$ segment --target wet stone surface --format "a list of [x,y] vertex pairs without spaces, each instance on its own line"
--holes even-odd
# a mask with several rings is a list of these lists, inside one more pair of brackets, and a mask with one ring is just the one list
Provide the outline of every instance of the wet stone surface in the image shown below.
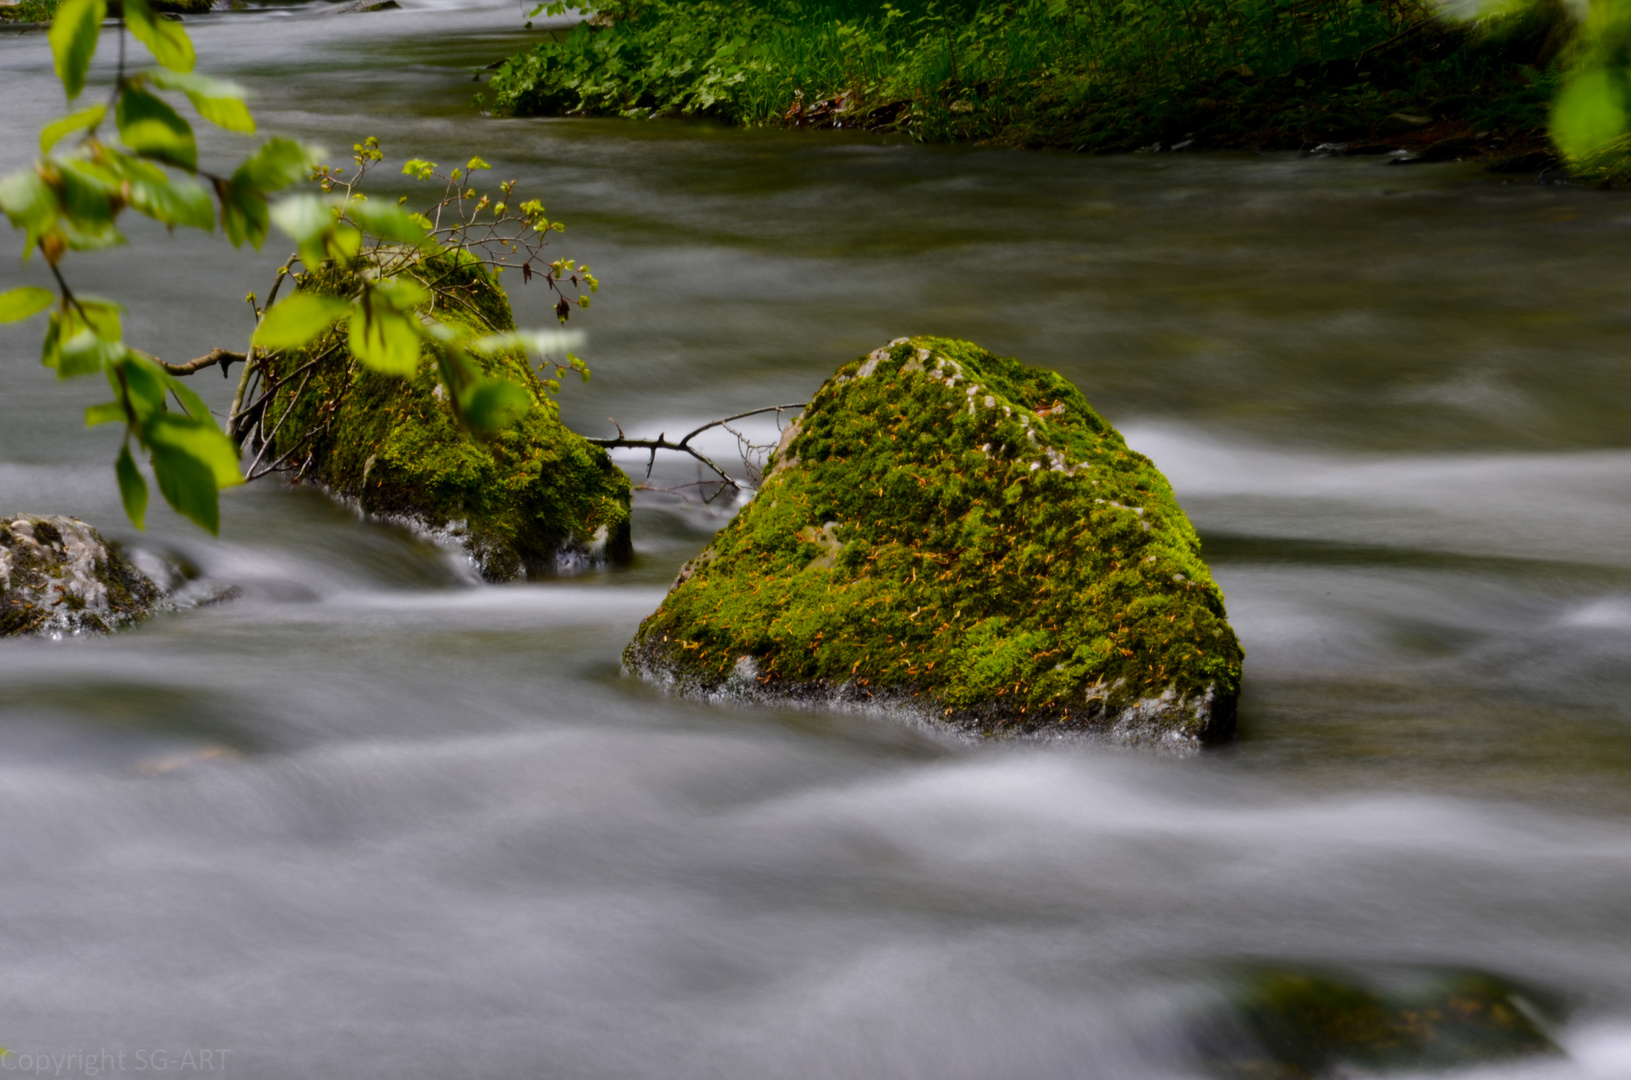
[[0,637],[23,635],[57,636],[108,632],[149,616],[162,597],[162,590],[88,524],[72,517],[23,515],[14,517],[0,516]]
[[1163,476],[1056,373],[992,355],[972,343],[925,337],[897,340],[844,367],[819,390],[785,439],[755,500],[684,570],[660,610],[644,623],[624,662],[645,677],[686,694],[901,710],[985,736],[1089,731],[1123,741],[1195,745],[1231,735],[1243,656],[1193,529]]
[[1231,1080],[1300,1080],[1409,1071],[1456,1069],[1475,1064],[1560,1051],[1545,1029],[1558,1006],[1546,996],[1490,974],[1472,972],[1414,971],[1363,981],[1322,972],[1258,970],[1237,978],[1228,1001],[1194,1027],[1196,1059],[1208,1073]]

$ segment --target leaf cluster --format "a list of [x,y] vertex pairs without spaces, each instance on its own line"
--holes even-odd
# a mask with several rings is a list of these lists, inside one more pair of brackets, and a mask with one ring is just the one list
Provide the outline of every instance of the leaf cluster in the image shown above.
[[[57,285],[57,292],[30,286],[0,294],[0,322],[49,314],[41,361],[64,379],[102,373],[114,398],[87,410],[87,423],[123,422],[126,434],[115,468],[127,514],[140,527],[144,521],[149,488],[131,447],[145,452],[162,495],[177,511],[214,533],[219,527],[219,489],[242,482],[237,441],[221,430],[202,400],[179,379],[201,365],[168,365],[124,341],[120,305],[74,292],[62,268],[70,252],[99,250],[127,243],[118,222],[127,209],[172,227],[222,230],[233,246],[261,247],[274,223],[299,249],[279,274],[252,341],[239,391],[261,352],[299,349],[338,320],[347,321],[352,355],[373,370],[399,377],[415,374],[423,345],[431,344],[460,424],[479,436],[490,437],[526,412],[532,402],[523,387],[485,374],[470,356],[504,348],[553,355],[577,340],[561,334],[513,331],[485,335],[434,315],[435,284],[406,271],[429,252],[481,250],[499,271],[513,258],[529,281],[548,234],[560,230],[535,200],[515,204],[514,181],[502,185],[496,200],[469,187],[468,174],[489,168],[479,157],[444,175],[428,162],[411,162],[407,173],[444,184],[444,195],[424,213],[362,194],[358,182],[383,156],[374,138],[354,147],[357,168],[350,174],[320,163],[321,151],[285,137],[265,139],[228,173],[201,167],[194,128],[178,107],[184,99],[198,117],[229,131],[251,135],[257,129],[241,86],[195,73],[196,54],[184,27],[156,14],[149,0],[124,0],[120,36],[127,32],[143,45],[157,66],[128,70],[123,43],[107,100],[78,108],[43,127],[36,164],[0,178],[0,209],[23,234],[23,261],[40,252]],[[48,31],[55,67],[71,108],[82,95],[107,15],[106,0],[63,0]],[[562,322],[599,286],[588,268],[562,259],[537,267],[559,297],[555,312]],[[308,270],[340,266],[358,286],[346,296],[302,291],[274,304],[283,276],[298,260]],[[322,193],[301,192],[273,204],[269,197],[310,178]],[[554,368],[589,373],[582,361],[569,353]]]
[[[310,149],[288,139],[263,142],[229,177],[200,169],[193,126],[175,106],[183,97],[200,117],[229,131],[252,134],[256,129],[241,87],[194,73],[195,51],[182,25],[160,17],[146,0],[124,0],[122,33],[128,32],[146,47],[157,68],[128,71],[122,61],[106,101],[78,109],[44,126],[40,140],[41,157],[33,166],[0,178],[0,209],[24,235],[23,259],[40,252],[58,285],[58,294],[34,286],[0,294],[0,320],[11,321],[50,311],[41,361],[64,379],[101,373],[111,388],[114,399],[87,409],[87,424],[123,422],[126,436],[114,468],[128,516],[142,526],[149,498],[147,483],[134,458],[132,444],[146,452],[161,493],[177,511],[213,532],[219,527],[218,491],[241,481],[235,445],[222,434],[203,401],[158,360],[125,342],[119,304],[76,294],[61,272],[69,252],[98,250],[127,243],[117,223],[127,209],[165,224],[213,231],[218,221],[233,243],[260,246],[267,233],[268,195],[298,180],[309,168]],[[107,13],[105,0],[67,0],[58,7],[49,35],[56,71],[70,104],[82,94]],[[103,135],[111,112],[116,139]]]

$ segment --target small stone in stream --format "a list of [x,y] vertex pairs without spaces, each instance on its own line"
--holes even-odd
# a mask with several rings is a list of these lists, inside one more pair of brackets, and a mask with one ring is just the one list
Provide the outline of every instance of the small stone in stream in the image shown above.
[[1462,136],[1443,139],[1433,143],[1408,157],[1395,160],[1392,164],[1419,164],[1443,162],[1471,156],[1477,153],[1477,141],[1470,137]]
[[1351,145],[1343,151],[1343,156],[1373,156],[1393,153],[1397,147],[1384,143],[1365,143]]
[[401,5],[397,0],[355,0],[355,2],[344,4],[328,9],[322,13],[332,15],[354,13],[361,13],[400,9]]
[[882,711],[995,737],[1072,732],[1187,748],[1231,736],[1243,657],[1194,529],[1152,461],[1132,450],[1066,378],[960,341],[919,336],[899,339],[839,369],[786,432],[756,497],[681,573],[659,610],[645,621],[623,657],[629,670],[687,696]]
[[162,590],[89,525],[70,516],[0,516],[0,637],[26,635],[55,636],[108,632],[149,616],[162,596]]
[[1389,1072],[1451,1069],[1506,1059],[1560,1052],[1543,1027],[1556,1006],[1542,995],[1492,975],[1471,972],[1420,971],[1397,973],[1387,980],[1355,980],[1326,973],[1262,970],[1239,977],[1229,991],[1229,1000],[1191,1026],[1190,1040],[1197,1062],[1206,1071],[1225,1080],[1310,1080]]

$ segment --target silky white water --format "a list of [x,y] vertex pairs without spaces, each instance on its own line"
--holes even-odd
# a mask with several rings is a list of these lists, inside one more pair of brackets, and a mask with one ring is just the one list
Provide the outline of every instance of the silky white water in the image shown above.
[[[517,9],[408,2],[403,12],[328,17],[300,7],[189,19],[204,70],[247,84],[262,128],[345,148],[376,134],[393,160],[483,157],[570,226],[555,249],[591,264],[605,285],[583,322],[594,379],[562,389],[564,414],[585,434],[670,432],[755,405],[804,400],[841,362],[903,333],[955,335],[1063,372],[1169,476],[1198,528],[1248,654],[1237,744],[1182,760],[1092,746],[957,747],[875,718],[699,706],[661,698],[618,672],[622,645],[731,508],[638,501],[635,566],[550,583],[480,587],[455,556],[304,492],[262,483],[226,494],[218,541],[158,510],[144,535],[124,523],[111,470],[117,433],[82,430],[81,409],[105,395],[91,380],[60,384],[37,363],[38,324],[0,328],[0,512],[70,513],[191,569],[193,595],[236,586],[238,599],[168,615],[112,639],[0,642],[0,1045],[57,1075],[87,1075],[92,1053],[165,1055],[254,1078],[1156,1078],[1194,1075],[1184,1027],[1241,962],[1355,974],[1416,967],[1489,971],[1559,995],[1563,1055],[1478,1067],[1467,1076],[1545,1080],[1631,1077],[1631,290],[1623,254],[1631,207],[1624,194],[1500,182],[1474,168],[1255,155],[1086,157],[906,145],[854,134],[729,131],[700,124],[492,119],[471,108],[472,73],[527,41]],[[67,262],[76,283],[127,303],[126,337],[168,360],[241,345],[283,249],[235,253],[221,237],[132,226],[130,248]],[[30,161],[39,125],[63,110],[42,34],[0,36],[0,168]],[[546,322],[543,292],[510,282],[521,321]],[[5,255],[0,288],[46,279]],[[203,156],[222,162],[246,142],[211,133]],[[232,386],[209,370],[194,380],[222,408]],[[410,192],[391,167],[377,190]]]

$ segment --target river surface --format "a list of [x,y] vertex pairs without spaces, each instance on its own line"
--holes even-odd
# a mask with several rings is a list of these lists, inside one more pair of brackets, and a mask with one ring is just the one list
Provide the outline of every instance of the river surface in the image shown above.
[[[545,583],[486,588],[446,553],[303,492],[263,483],[226,494],[218,541],[156,509],[145,535],[124,524],[111,471],[116,434],[81,430],[80,409],[106,395],[88,380],[60,385],[36,363],[39,324],[0,331],[0,509],[80,515],[119,539],[189,565],[192,596],[235,585],[239,599],[168,615],[112,639],[0,643],[0,1041],[14,1056],[107,1053],[251,1078],[1137,1078],[1189,1076],[1182,1024],[1242,962],[1356,974],[1414,968],[1487,970],[1560,995],[1562,1056],[1472,1069],[1485,1078],[1631,1077],[1631,332],[1631,203],[1625,195],[1503,181],[1469,166],[1252,155],[1089,157],[914,146],[857,134],[730,131],[699,124],[484,118],[471,107],[472,73],[528,39],[513,7],[459,9],[406,0],[409,11],[331,17],[294,7],[190,19],[203,69],[249,85],[262,127],[343,149],[373,133],[391,155],[454,163],[478,153],[570,225],[555,249],[591,264],[606,285],[583,321],[594,380],[562,391],[564,413],[584,433],[667,431],[756,405],[803,400],[843,361],[903,333],[952,334],[1063,372],[1168,475],[1200,532],[1248,656],[1237,744],[1184,759],[1080,745],[957,747],[879,718],[703,706],[665,699],[619,673],[619,650],[729,510],[640,497],[634,567]],[[127,302],[127,338],[172,361],[241,343],[282,248],[236,253],[218,236],[133,227],[131,248],[67,264],[83,287]],[[43,35],[0,36],[0,167],[28,161],[39,124],[62,110]],[[522,322],[546,323],[542,292],[512,284]],[[246,142],[207,134],[203,155],[222,162]],[[45,279],[6,255],[0,287]],[[206,371],[199,386],[224,408],[230,385]]]

